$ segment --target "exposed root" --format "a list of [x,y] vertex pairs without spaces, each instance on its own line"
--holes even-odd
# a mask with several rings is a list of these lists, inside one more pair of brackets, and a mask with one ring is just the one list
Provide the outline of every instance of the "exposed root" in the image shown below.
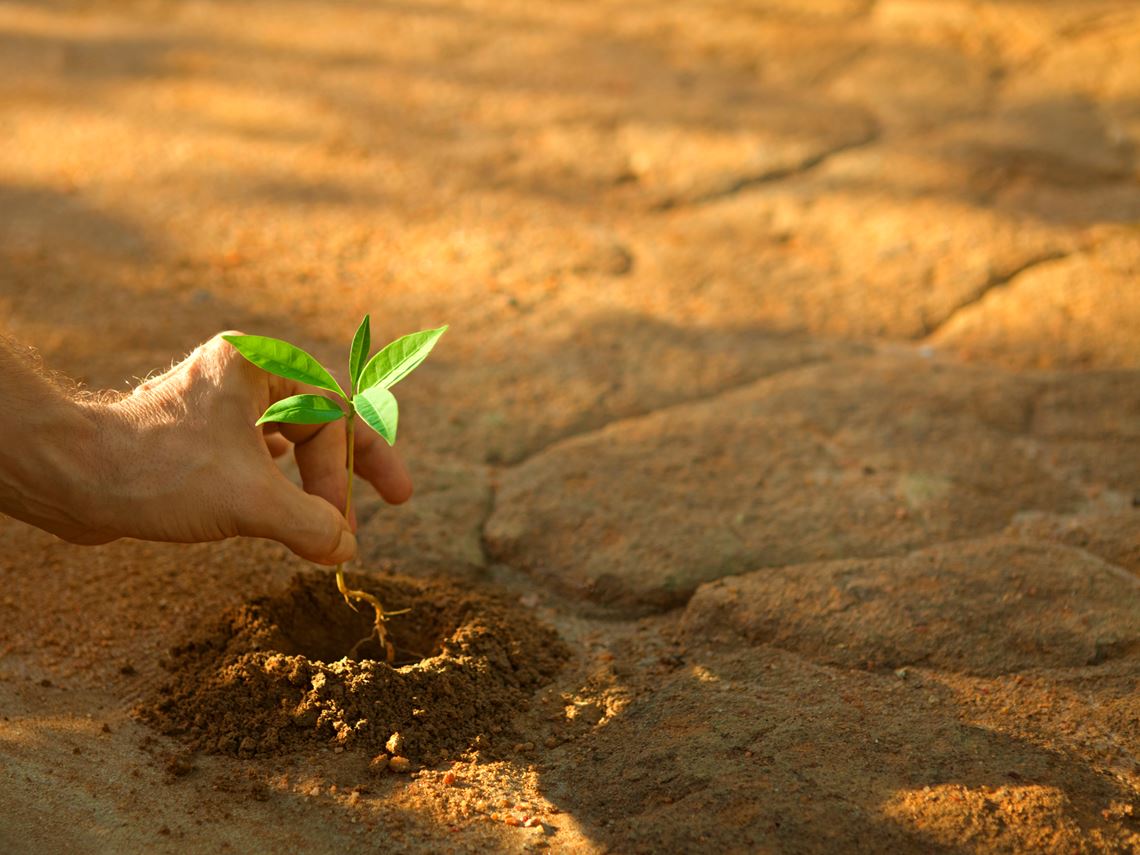
[[353,601],[367,602],[375,611],[374,632],[357,642],[350,651],[349,657],[354,658],[362,645],[375,638],[386,652],[386,660],[391,666],[395,661],[395,648],[390,639],[386,626],[386,622],[389,617],[408,613],[408,609],[386,612],[378,599],[373,595],[367,592],[348,588],[343,575],[343,565],[338,565],[336,577],[338,589],[349,607],[358,610]]

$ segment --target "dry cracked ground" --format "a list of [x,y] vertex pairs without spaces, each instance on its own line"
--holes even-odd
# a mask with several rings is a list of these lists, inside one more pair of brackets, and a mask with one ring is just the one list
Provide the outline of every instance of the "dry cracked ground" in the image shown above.
[[388,336],[448,321],[453,330],[403,393],[402,441],[419,493],[399,510],[367,501],[361,511],[362,571],[394,559],[406,571],[510,598],[518,611],[555,625],[572,655],[505,732],[486,734],[472,753],[409,775],[373,775],[352,752],[297,758],[190,756],[129,714],[161,679],[160,659],[226,608],[278,590],[304,565],[273,544],[69,546],[11,521],[0,522],[0,848],[9,852],[363,851],[771,852],[1137,852],[1140,843],[1140,6],[1127,0],[675,0],[665,3],[600,0],[275,0],[3,0],[0,14],[0,316],[5,330],[87,387],[123,389],[225,327],[281,336],[334,360],[363,311]]

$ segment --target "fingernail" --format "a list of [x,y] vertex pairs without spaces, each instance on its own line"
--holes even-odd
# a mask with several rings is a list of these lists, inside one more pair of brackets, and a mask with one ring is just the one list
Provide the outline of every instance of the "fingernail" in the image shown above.
[[351,532],[346,529],[342,530],[338,544],[334,552],[330,557],[331,562],[336,563],[341,563],[350,560],[356,555],[357,549],[357,544],[356,539]]

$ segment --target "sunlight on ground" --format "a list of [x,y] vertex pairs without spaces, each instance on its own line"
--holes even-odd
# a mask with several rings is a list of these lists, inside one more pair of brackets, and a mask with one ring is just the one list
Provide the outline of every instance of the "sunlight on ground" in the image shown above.
[[28,716],[4,716],[0,723],[0,741],[8,743],[14,747],[39,748],[47,746],[57,747],[57,738],[93,738],[105,733],[102,723],[89,716],[57,715],[45,715],[40,714]]
[[1026,850],[1062,849],[1076,844],[1082,834],[1079,825],[1069,818],[1071,806],[1065,795],[1056,788],[1029,785],[970,788],[960,784],[950,783],[916,790],[900,790],[883,807],[884,814],[904,827],[915,831],[935,845],[953,846],[976,835],[981,840],[1000,832],[1006,834],[1008,843]]

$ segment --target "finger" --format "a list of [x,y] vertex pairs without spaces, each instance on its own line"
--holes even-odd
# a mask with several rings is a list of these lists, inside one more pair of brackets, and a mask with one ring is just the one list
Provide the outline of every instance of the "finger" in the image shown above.
[[385,500],[392,504],[399,504],[409,500],[413,491],[413,484],[409,473],[399,453],[359,420],[354,435],[354,469],[356,474],[369,481]]
[[345,432],[342,423],[338,421],[324,426],[306,439],[295,444],[294,453],[305,491],[322,498],[336,508],[344,510],[347,486],[345,443]]
[[278,432],[264,434],[264,439],[266,447],[273,458],[279,458],[286,454],[293,447],[291,443]]
[[337,429],[343,433],[344,427],[338,421],[333,423],[311,424],[271,423],[279,432],[282,436],[292,443],[298,445],[306,442],[314,437],[318,433],[326,429]]
[[280,542],[302,558],[321,564],[332,565],[351,560],[356,554],[356,540],[341,513],[324,499],[303,491],[274,469],[261,488],[243,504],[249,513],[238,521],[238,535],[269,538]]

